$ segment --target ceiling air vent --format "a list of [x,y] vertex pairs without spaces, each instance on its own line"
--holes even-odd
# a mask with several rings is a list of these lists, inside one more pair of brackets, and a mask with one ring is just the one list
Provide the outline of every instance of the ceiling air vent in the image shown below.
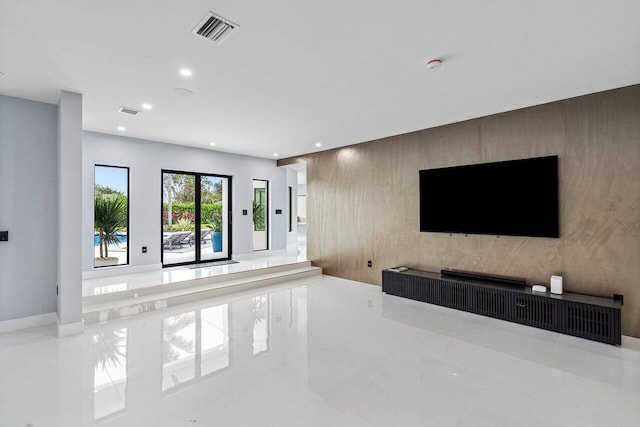
[[128,114],[132,115],[136,115],[142,111],[136,109],[125,107],[120,107],[118,110],[119,112]]
[[232,30],[240,27],[238,25],[230,21],[211,12],[209,12],[194,29],[191,33],[203,37],[216,44],[220,44],[228,37]]

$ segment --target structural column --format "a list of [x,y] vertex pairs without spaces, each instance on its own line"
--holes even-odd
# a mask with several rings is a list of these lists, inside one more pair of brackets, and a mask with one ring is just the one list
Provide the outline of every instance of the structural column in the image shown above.
[[58,292],[57,303],[58,333],[59,337],[82,333],[84,329],[82,314],[82,94],[62,91],[58,105],[58,126],[57,145],[58,161],[57,186],[58,190],[57,265],[57,276]]

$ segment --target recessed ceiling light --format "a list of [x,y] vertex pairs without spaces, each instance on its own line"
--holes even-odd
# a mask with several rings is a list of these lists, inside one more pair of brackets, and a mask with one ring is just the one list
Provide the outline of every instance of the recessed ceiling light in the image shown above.
[[152,110],[153,108],[153,106],[152,105],[148,103],[144,103],[143,105],[142,103],[142,108],[146,110]]
[[208,145],[212,146],[216,146],[216,143],[214,142],[212,142]]
[[191,70],[186,68],[181,68],[179,72],[183,77],[190,77],[192,76],[192,72]]
[[321,147],[322,145],[322,144],[318,142],[318,143],[315,144],[316,147]]
[[273,156],[276,157],[278,156],[278,153],[273,153]]
[[123,126],[119,126],[118,125],[117,130],[122,132],[126,131],[126,128]]

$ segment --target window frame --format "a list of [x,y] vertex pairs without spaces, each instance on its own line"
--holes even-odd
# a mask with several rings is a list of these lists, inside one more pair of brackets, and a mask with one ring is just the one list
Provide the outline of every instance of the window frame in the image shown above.
[[[96,167],[104,167],[125,169],[127,173],[127,224],[127,236],[126,255],[127,253],[126,263],[107,266],[103,266],[95,267],[95,244],[93,245],[94,251],[94,257],[93,255],[94,262],[93,267],[94,269],[113,268],[129,266],[131,262],[130,256],[131,230],[130,214],[131,198],[130,190],[131,184],[130,180],[131,174],[129,166],[124,166],[105,164],[95,163],[93,170],[93,197],[94,205],[95,207],[96,187]],[[95,221],[95,209],[93,212],[94,223]],[[94,229],[94,237],[95,235],[95,227]]]

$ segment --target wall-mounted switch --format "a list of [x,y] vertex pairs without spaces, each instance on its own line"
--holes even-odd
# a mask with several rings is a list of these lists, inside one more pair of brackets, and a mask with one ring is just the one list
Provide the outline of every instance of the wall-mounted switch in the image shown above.
[[368,267],[372,267],[372,262],[370,259],[368,262],[367,260],[367,265]]
[[142,248],[142,253],[147,253],[147,248],[148,247],[144,246]]
[[275,213],[278,214],[282,214],[282,209],[276,209]]
[[8,235],[9,232],[7,231],[0,231],[0,241],[8,241],[9,236]]
[[248,215],[248,213],[247,209],[243,209],[242,211],[242,215]]

